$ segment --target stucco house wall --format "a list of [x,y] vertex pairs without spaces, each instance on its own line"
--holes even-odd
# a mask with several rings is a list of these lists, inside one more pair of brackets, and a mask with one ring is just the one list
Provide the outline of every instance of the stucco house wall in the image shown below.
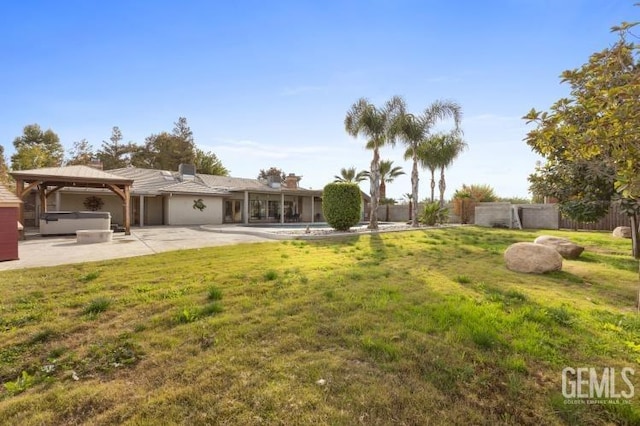
[[322,209],[322,203],[321,199],[317,196],[313,197],[313,217],[312,214],[312,199],[309,195],[304,197],[299,197],[299,206],[301,206],[300,217],[300,222],[320,222],[324,220]]
[[[94,195],[102,199],[103,203],[104,203],[100,211],[109,212],[111,213],[111,223],[123,225],[124,224],[122,200],[118,197],[109,193],[100,194],[82,193],[83,194],[65,192],[60,194],[60,206],[54,209],[61,211],[84,211],[89,210],[83,205],[87,197]],[[49,198],[55,198],[54,194]],[[51,208],[50,202],[47,207]]]
[[301,207],[300,212],[300,221],[305,222],[311,222],[311,198],[309,197],[303,197],[299,202]]
[[314,212],[315,216],[313,220],[315,221],[313,222],[324,222],[325,220],[323,213],[322,206],[322,200],[317,197],[314,197]]
[[[188,195],[179,195],[173,194],[167,198],[167,225],[190,225],[219,224],[223,224],[223,199],[220,197]],[[194,203],[196,199],[201,199],[206,207],[203,211],[193,207]]]
[[151,197],[146,196],[145,199],[145,225],[164,225],[163,210],[163,197],[159,196]]

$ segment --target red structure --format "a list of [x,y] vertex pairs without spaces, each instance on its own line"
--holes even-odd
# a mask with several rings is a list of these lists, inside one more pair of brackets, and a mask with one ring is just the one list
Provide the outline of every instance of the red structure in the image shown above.
[[4,186],[0,185],[0,261],[14,260],[19,259],[18,252],[18,245],[19,233],[18,229],[21,200]]

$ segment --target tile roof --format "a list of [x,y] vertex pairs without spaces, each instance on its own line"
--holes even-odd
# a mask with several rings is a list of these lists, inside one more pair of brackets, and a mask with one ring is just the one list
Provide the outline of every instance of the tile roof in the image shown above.
[[219,188],[212,188],[205,185],[199,182],[195,181],[185,181],[174,184],[166,186],[159,191],[164,192],[178,193],[189,194],[226,195],[231,194],[227,190]]
[[[146,193],[177,192],[176,189],[185,188],[191,193],[214,194],[225,194],[230,191],[251,190],[256,190],[274,192],[279,192],[279,189],[270,188],[267,184],[262,182],[257,179],[239,178],[224,176],[201,174],[197,174],[194,181],[181,181],[179,173],[165,170],[147,169],[131,167],[109,170],[110,173],[135,180],[132,187],[132,193],[142,194]],[[197,183],[197,186],[191,185],[176,186],[178,183]],[[197,189],[201,190],[201,192],[193,192]]]
[[131,189],[133,193],[141,194],[150,193],[157,194],[164,187],[180,182],[178,173],[160,170],[131,167],[109,170],[110,173],[130,179],[134,181]]
[[225,176],[201,174],[196,175],[206,184],[209,186],[214,187],[226,188],[233,191],[248,190],[278,191],[278,189],[269,187],[267,184],[257,179],[244,178],[240,178]]
[[178,193],[212,195],[226,195],[230,192],[247,190],[257,192],[288,193],[292,195],[320,195],[323,190],[311,190],[303,188],[290,189],[285,187],[273,188],[263,181],[256,179],[203,174],[196,174],[195,179],[182,181],[179,172],[131,167],[108,170],[109,173],[133,180],[132,194],[156,194],[171,192]]

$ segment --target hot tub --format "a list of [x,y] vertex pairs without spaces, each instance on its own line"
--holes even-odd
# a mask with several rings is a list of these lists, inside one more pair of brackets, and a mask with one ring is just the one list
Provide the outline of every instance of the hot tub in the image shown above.
[[79,230],[110,230],[111,218],[110,212],[78,211],[73,212],[65,211],[56,211],[42,214],[40,218],[40,235],[58,235],[75,234]]

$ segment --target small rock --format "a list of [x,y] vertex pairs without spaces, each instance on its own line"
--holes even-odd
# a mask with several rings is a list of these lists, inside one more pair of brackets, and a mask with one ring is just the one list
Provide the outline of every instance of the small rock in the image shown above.
[[75,371],[72,371],[72,378],[74,381],[78,381],[79,379],[79,377]]
[[617,227],[613,230],[612,235],[613,237],[624,238],[632,238],[631,232],[631,228],[627,226],[621,226]]
[[319,386],[324,386],[326,384],[326,380],[324,379],[320,379],[316,381],[316,384],[321,385]]
[[48,364],[41,367],[41,370],[46,373],[52,373],[55,369],[55,365],[53,364]]

